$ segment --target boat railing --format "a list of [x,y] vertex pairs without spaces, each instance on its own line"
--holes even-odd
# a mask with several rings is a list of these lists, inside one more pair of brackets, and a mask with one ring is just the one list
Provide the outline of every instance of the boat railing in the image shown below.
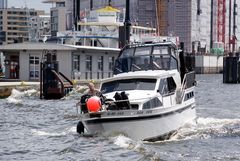
[[186,73],[184,76],[181,87],[180,88],[177,92],[177,102],[180,103],[182,102],[185,92],[185,89],[189,88],[195,85],[195,72],[193,71]]

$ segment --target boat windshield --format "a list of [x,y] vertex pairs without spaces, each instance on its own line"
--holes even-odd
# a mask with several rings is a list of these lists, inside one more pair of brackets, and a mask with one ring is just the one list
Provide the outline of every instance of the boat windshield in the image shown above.
[[127,48],[123,50],[120,56],[116,61],[115,63],[114,74],[122,73],[132,71],[153,70],[165,70],[178,69],[178,63],[175,49],[172,46],[168,45],[157,45],[155,46],[142,46]]
[[116,91],[136,90],[154,90],[156,85],[156,79],[125,79],[123,80],[119,80],[103,83],[101,87],[101,90],[103,94],[106,93],[108,93]]

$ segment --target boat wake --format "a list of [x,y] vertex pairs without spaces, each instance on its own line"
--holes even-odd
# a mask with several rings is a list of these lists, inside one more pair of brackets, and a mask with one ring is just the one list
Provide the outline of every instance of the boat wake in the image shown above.
[[118,146],[122,148],[123,148],[134,151],[142,155],[142,158],[138,160],[150,160],[159,161],[161,160],[158,153],[153,150],[142,142],[140,141],[135,141],[123,135],[118,135],[120,136],[113,137],[113,143]]
[[74,133],[72,134],[76,133],[76,127],[73,127],[64,129],[63,130],[62,132],[57,131],[59,132],[51,132],[40,130],[32,129],[31,131],[32,135],[39,136],[50,136],[48,137],[54,136],[52,137],[57,136],[55,137],[61,136],[65,136],[71,133]]
[[169,141],[187,140],[192,139],[206,139],[220,137],[240,137],[240,119],[227,119],[207,118],[199,118],[195,121],[197,122],[192,122],[179,129],[170,139]]
[[165,154],[154,149],[154,145],[159,144],[157,145],[162,145],[185,141],[189,140],[206,139],[212,139],[222,137],[240,137],[240,119],[227,119],[207,118],[198,118],[198,119],[192,122],[187,124],[176,132],[169,140],[150,142],[135,141],[123,135],[119,135],[111,138],[112,139],[114,144],[122,148],[130,150],[138,153],[142,155],[142,158],[139,160],[162,160],[161,157],[162,155],[162,158]]
[[35,97],[39,95],[39,91],[38,91],[35,89],[31,89],[23,91],[20,91],[16,89],[12,89],[11,94],[7,99],[6,99],[8,103],[19,104],[23,103],[22,102],[22,98],[26,97],[30,98],[28,97]]
[[172,135],[169,140],[158,141],[154,142],[136,142],[122,135],[121,135],[114,137],[114,144],[115,144],[123,148],[131,149],[135,149],[139,147],[140,143],[162,143],[180,141],[186,140],[201,139],[205,139],[223,137],[240,137],[240,119],[227,119],[207,118],[199,118],[187,124],[181,128]]

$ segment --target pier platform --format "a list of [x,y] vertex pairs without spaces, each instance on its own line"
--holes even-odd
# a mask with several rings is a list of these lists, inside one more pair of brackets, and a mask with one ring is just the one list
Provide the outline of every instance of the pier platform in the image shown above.
[[12,87],[12,88],[20,86],[37,86],[41,83],[37,82],[30,82],[20,81],[18,82],[0,82],[0,88],[7,87]]

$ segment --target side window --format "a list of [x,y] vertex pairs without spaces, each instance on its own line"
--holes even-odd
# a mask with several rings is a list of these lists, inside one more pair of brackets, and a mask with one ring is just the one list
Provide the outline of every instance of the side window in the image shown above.
[[157,98],[154,98],[148,101],[143,104],[143,109],[147,109],[156,108],[162,106],[162,102]]
[[167,95],[168,93],[168,88],[167,79],[165,78],[160,80],[159,91],[161,95]]
[[175,92],[176,88],[176,85],[174,79],[172,77],[168,77],[170,78],[167,78],[168,85],[169,93],[171,93]]
[[161,79],[159,86],[159,91],[162,96],[168,95],[174,93],[176,89],[176,84],[173,78],[171,77],[167,78]]

